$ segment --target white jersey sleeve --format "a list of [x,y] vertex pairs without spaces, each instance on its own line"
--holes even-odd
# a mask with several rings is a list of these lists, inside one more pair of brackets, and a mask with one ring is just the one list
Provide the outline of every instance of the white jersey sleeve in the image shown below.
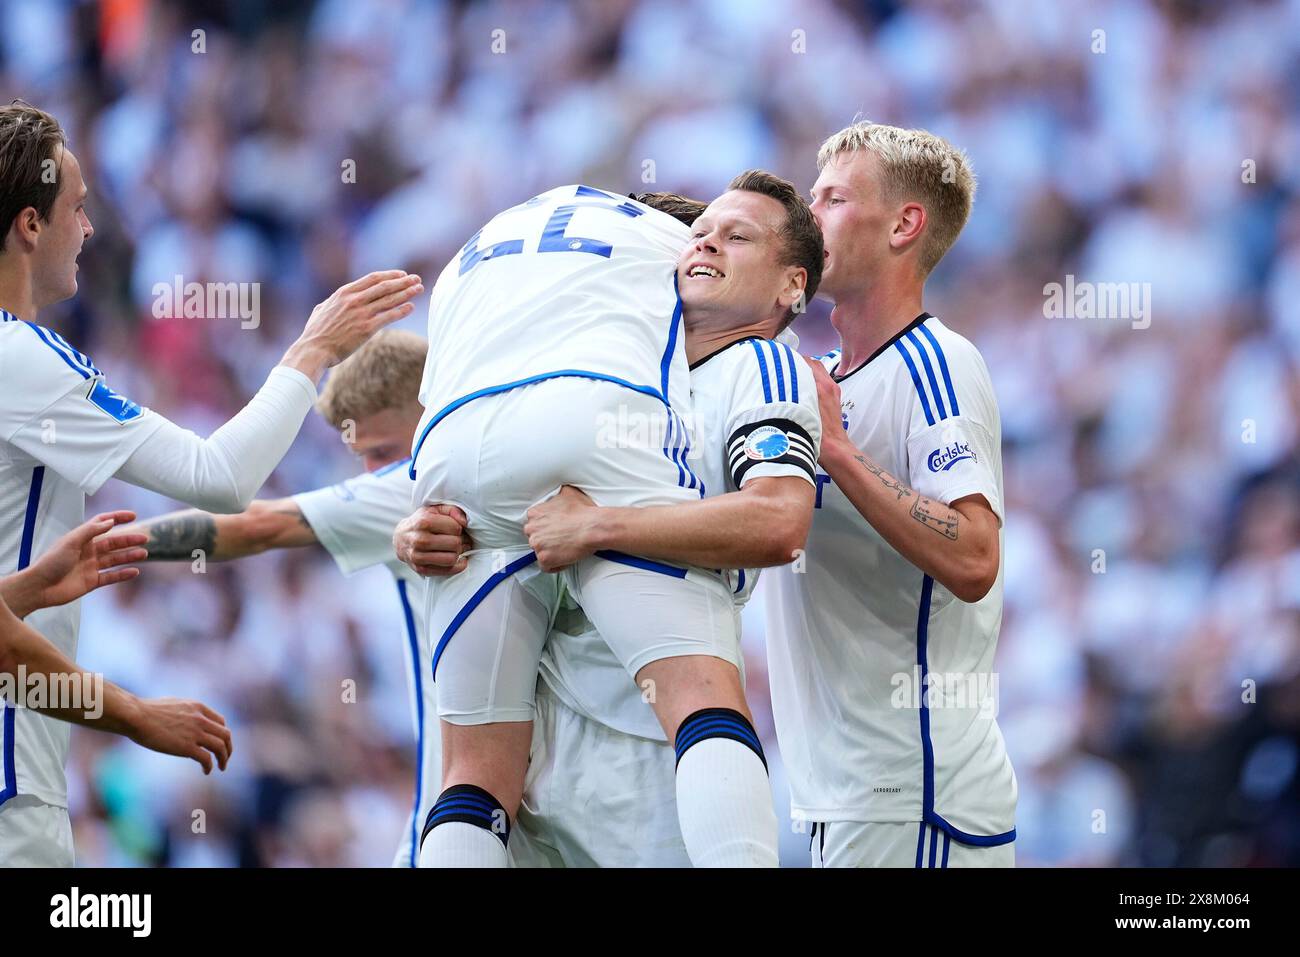
[[0,313],[0,380],[5,386],[5,400],[0,405],[0,441],[6,442],[47,466],[87,494],[93,494],[162,423],[162,418],[112,390],[89,357],[69,345],[57,332]]
[[907,439],[908,481],[918,492],[947,504],[974,494],[983,495],[1001,523],[1004,516],[1000,477],[1000,432],[999,415],[989,373],[980,353],[969,341],[937,324],[934,332],[923,323],[906,335],[898,347],[905,360],[898,373],[910,381],[899,389],[914,398]]
[[410,462],[409,458],[332,486],[296,495],[292,497],[321,543],[329,552],[344,574],[351,574],[371,566],[396,562],[392,538],[396,525],[413,511],[412,494],[414,484],[407,471]]
[[737,490],[756,477],[800,476],[815,486],[816,464],[820,448],[821,429],[815,381],[807,361],[784,343],[755,338],[735,345],[729,351],[731,388],[725,404],[725,443],[729,486]]

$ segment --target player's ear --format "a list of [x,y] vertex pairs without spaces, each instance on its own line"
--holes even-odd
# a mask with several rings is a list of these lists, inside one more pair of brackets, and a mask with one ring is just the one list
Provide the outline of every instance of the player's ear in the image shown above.
[[29,252],[35,245],[40,232],[41,226],[40,216],[34,207],[28,206],[17,213],[12,221],[5,246],[6,249],[12,248],[15,243],[20,250]]
[[807,270],[801,266],[787,266],[785,270],[785,280],[778,301],[782,307],[787,309],[791,307],[803,297],[807,284]]
[[928,220],[925,208],[918,202],[909,202],[902,205],[898,211],[897,218],[890,236],[890,247],[901,250],[915,243],[920,237]]

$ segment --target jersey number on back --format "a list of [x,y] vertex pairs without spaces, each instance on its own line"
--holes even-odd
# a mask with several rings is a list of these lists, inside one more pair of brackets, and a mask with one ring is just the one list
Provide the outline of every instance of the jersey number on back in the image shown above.
[[[565,235],[575,211],[582,207],[598,207],[630,217],[642,216],[643,211],[628,201],[619,201],[619,197],[585,186],[578,186],[574,197],[590,197],[584,201],[578,201],[556,207],[543,229],[537,247],[537,253],[558,252],[583,252],[608,258],[612,252],[613,246],[597,239]],[[523,253],[525,240],[521,239],[506,240],[481,249],[478,245],[482,230],[474,234],[461,250],[459,275],[463,276],[481,262],[502,256]],[[544,201],[539,195],[514,209],[525,209]],[[619,204],[611,206],[606,201],[613,201]]]

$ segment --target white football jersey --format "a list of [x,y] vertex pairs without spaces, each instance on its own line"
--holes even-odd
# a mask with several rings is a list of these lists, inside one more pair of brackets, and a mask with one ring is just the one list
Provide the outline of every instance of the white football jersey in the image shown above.
[[[691,403],[691,467],[704,483],[706,497],[738,490],[751,480],[762,477],[798,476],[814,484],[821,429],[815,381],[806,360],[784,344],[755,337],[738,341],[694,363],[690,369]],[[635,683],[579,608],[566,601],[548,638],[540,669],[544,680],[567,706],[605,725],[628,734],[663,740],[663,730]],[[738,613],[758,580],[758,570],[726,570]]]
[[[0,409],[0,576],[21,570],[85,518],[85,496],[94,493],[164,421],[160,417],[114,392],[88,357],[74,349],[59,334],[0,310],[0,379],[6,394]],[[0,808],[15,794],[31,795],[51,805],[66,806],[65,762],[71,725],[0,701]],[[27,622],[70,658],[76,657],[80,602],[38,610],[28,617]]]
[[429,430],[458,407],[477,398],[556,376],[576,376],[611,381],[660,399],[675,409],[688,405],[686,365],[675,276],[676,261],[691,236],[689,228],[672,217],[633,200],[582,185],[557,187],[497,215],[472,237],[440,274],[431,296],[428,330],[429,349],[419,397],[426,410],[417,433],[416,454]]
[[[997,844],[1013,840],[1017,784],[996,719],[997,686],[993,663],[1002,612],[1002,571],[988,596],[973,605],[961,601],[889,546],[857,511],[847,497],[822,472],[803,574],[788,566],[773,570],[766,580],[769,675],[777,733],[792,792],[792,814],[813,821],[926,822],[969,844]],[[984,495],[1000,522],[1003,516],[1000,419],[987,368],[973,344],[925,313],[856,370],[837,370],[837,352],[822,359],[840,379],[844,428],[865,455],[920,493],[946,503],[974,494]]]
[[424,616],[416,611],[424,607],[424,590],[432,584],[395,558],[392,539],[396,525],[411,513],[413,483],[406,472],[411,460],[405,459],[333,486],[292,496],[317,537],[346,576],[375,565],[384,565],[393,575],[404,618],[407,673],[413,724],[417,743],[416,785],[411,814],[395,862],[397,866],[417,867],[419,837],[424,820],[441,790],[441,761],[440,732],[430,656],[431,646],[424,632]]

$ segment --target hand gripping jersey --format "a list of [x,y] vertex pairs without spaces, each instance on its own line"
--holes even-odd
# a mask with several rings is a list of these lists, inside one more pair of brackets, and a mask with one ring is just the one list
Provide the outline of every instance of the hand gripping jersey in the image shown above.
[[[24,569],[60,537],[84,521],[85,496],[94,493],[163,422],[162,418],[114,392],[88,357],[73,348],[55,332],[0,310],[0,379],[6,396],[0,406],[0,576]],[[66,807],[65,762],[71,725],[0,701],[0,810],[15,794],[31,795],[51,805]],[[70,658],[75,658],[81,603],[73,602],[63,606],[39,609],[26,621]]]
[[[691,365],[690,376],[692,400],[692,468],[704,483],[707,495],[736,491],[758,477],[798,476],[813,484],[821,432],[815,381],[806,360],[785,344],[754,337],[738,341]],[[540,669],[544,681],[568,707],[617,731],[663,741],[664,735],[653,711],[591,623],[569,602],[560,610],[543,655]],[[738,613],[758,581],[758,569],[724,571]]]
[[397,462],[330,487],[300,494],[292,497],[316,535],[346,576],[375,565],[384,565],[394,577],[405,626],[404,640],[413,725],[417,743],[416,778],[412,811],[394,860],[394,867],[417,867],[419,834],[425,818],[441,790],[441,742],[428,639],[423,630],[424,588],[437,586],[437,581],[424,579],[394,557],[392,538],[396,525],[411,512],[412,483],[407,474],[409,459]]
[[[1013,841],[1017,783],[995,718],[998,688],[993,663],[1002,612],[1002,573],[985,599],[972,604],[962,602],[888,546],[826,475],[818,475],[819,494],[802,575],[787,567],[773,570],[766,583],[769,671],[777,733],[791,784],[793,813],[809,821],[926,822],[964,843],[993,845]],[[973,494],[983,495],[1001,522],[1003,515],[1000,420],[987,369],[976,348],[925,313],[856,370],[836,370],[837,352],[822,360],[840,379],[844,424],[855,445],[871,459],[923,495],[948,503]]]

